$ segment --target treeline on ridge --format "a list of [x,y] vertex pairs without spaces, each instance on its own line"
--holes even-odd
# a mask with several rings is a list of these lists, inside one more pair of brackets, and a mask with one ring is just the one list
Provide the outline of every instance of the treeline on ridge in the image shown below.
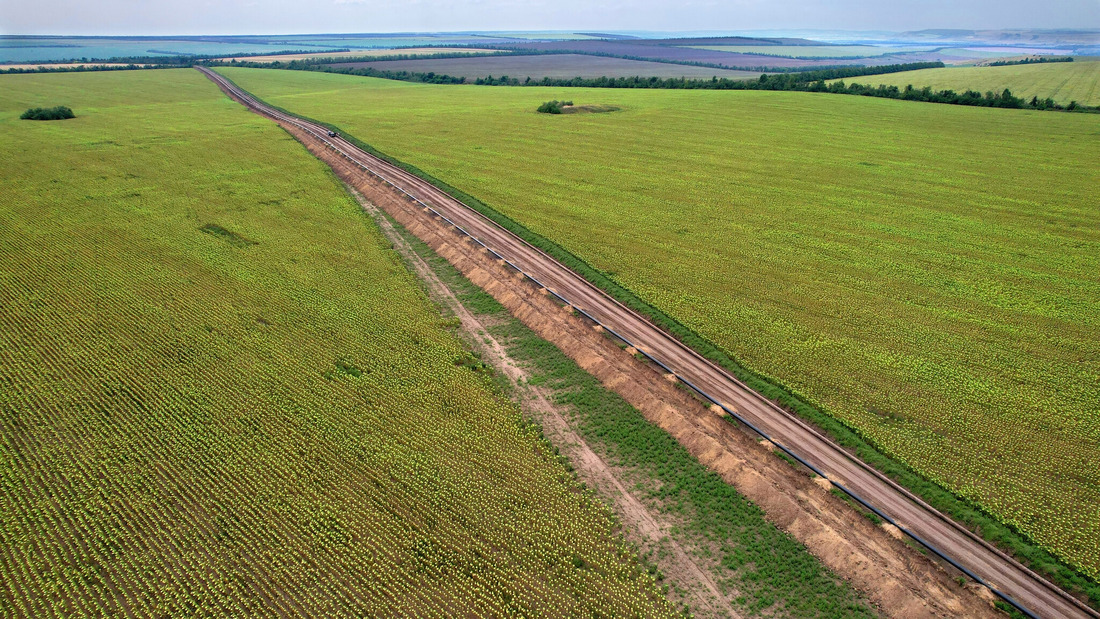
[[1066,106],[1059,105],[1051,98],[1040,99],[1034,96],[1030,101],[1014,96],[1007,87],[1000,93],[988,91],[984,94],[971,90],[960,93],[950,90],[933,91],[930,86],[918,89],[910,84],[903,89],[893,86],[880,85],[876,87],[855,83],[845,85],[842,80],[828,85],[823,81],[818,81],[798,90],[867,96],[924,102],[986,107],[1070,111],[1100,111],[1100,107],[1092,107],[1081,105],[1074,101]]
[[517,79],[504,76],[497,78],[490,77],[476,79],[473,83],[480,85],[523,85],[569,87],[688,89],[748,90],[798,90],[800,85],[811,82],[872,75],[876,75],[932,68],[944,68],[943,62],[921,62],[870,67],[844,67],[792,73],[762,74],[758,81],[713,77],[709,80],[701,79],[644,77],[552,78],[537,80],[528,79],[522,83]]
[[1016,60],[1003,60],[990,62],[984,65],[989,67],[1020,65],[1049,63],[1072,62],[1075,60],[1072,56],[1056,57],[1051,57],[1042,56],[1038,57],[1032,57]]
[[134,70],[170,68],[179,68],[183,65],[139,65],[135,64],[121,65],[105,65],[51,66],[47,64],[40,67],[13,67],[5,69],[0,68],[0,74],[58,73],[81,72],[92,72]]

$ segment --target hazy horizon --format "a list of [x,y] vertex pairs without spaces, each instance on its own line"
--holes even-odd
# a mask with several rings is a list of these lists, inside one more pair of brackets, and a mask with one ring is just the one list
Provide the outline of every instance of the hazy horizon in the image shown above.
[[780,4],[756,0],[721,2],[714,0],[611,2],[595,8],[581,0],[519,2],[515,0],[461,0],[453,3],[436,0],[328,0],[316,3],[299,0],[207,0],[181,11],[178,5],[152,5],[136,0],[104,0],[97,2],[60,1],[44,12],[41,6],[2,0],[0,35],[106,36],[202,36],[373,33],[384,34],[466,32],[603,32],[642,31],[671,33],[722,32],[765,30],[826,30],[898,32],[934,29],[952,30],[1056,29],[1085,30],[1100,28],[1100,0],[1054,0],[1040,4],[1024,0],[972,0],[964,3],[947,0],[908,0],[888,4],[866,0],[839,0],[829,3],[795,0]]
[[800,33],[811,34],[899,34],[925,32],[994,32],[998,31],[1067,32],[1094,32],[1100,34],[1100,27],[1081,27],[1037,28],[1020,26],[996,28],[938,28],[886,29],[800,28],[776,28],[705,30],[648,29],[644,30],[605,28],[541,29],[498,29],[386,30],[281,31],[259,32],[213,32],[119,33],[94,34],[51,31],[38,33],[0,31],[0,37],[128,38],[219,37],[256,37],[355,36],[470,35],[495,35],[522,34],[526,36],[537,34],[555,35],[572,34],[597,34],[645,36],[656,35],[675,35],[687,38],[750,35],[780,37]]

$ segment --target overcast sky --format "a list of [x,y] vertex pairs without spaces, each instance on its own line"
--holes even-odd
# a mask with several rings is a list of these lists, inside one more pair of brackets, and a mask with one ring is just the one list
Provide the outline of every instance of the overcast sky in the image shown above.
[[0,0],[0,34],[65,34],[114,35],[327,33],[492,30],[569,30],[573,31],[650,30],[670,31],[774,29],[910,30],[932,28],[1100,28],[1100,0],[646,0],[599,2],[581,0],[197,0],[193,2],[165,2],[154,0],[59,0],[43,3],[20,0]]

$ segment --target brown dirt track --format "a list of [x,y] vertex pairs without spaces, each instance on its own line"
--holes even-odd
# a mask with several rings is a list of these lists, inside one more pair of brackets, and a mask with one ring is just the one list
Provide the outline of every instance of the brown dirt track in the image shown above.
[[[766,452],[756,441],[704,407],[697,400],[620,349],[582,319],[561,311],[557,304],[473,242],[466,241],[454,228],[363,170],[360,163],[430,205],[526,271],[655,357],[824,471],[830,479],[842,483],[988,581],[1045,617],[1097,616],[1011,560],[852,457],[810,427],[741,385],[738,381],[553,260],[496,226],[424,181],[368,155],[339,137],[329,142],[358,161],[354,165],[324,143],[322,127],[281,117],[281,124],[355,186],[501,302],[524,323],[557,346],[685,445],[693,454],[762,507],[772,520],[804,543],[832,569],[849,580],[892,616],[982,616],[994,613],[985,596],[975,594],[978,587],[958,587],[948,573],[861,516],[809,478]],[[255,108],[260,106],[217,76],[211,76],[233,97]]]

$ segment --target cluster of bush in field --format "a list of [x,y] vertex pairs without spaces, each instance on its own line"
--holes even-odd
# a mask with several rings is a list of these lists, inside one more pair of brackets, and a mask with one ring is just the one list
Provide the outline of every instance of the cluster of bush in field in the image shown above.
[[[39,148],[0,138],[0,158],[31,171],[4,185],[4,202],[25,227],[0,227],[0,279],[9,295],[0,306],[0,444],[11,457],[0,458],[0,616],[532,616],[543,615],[671,617],[673,612],[645,568],[618,535],[616,521],[491,384],[482,366],[464,349],[374,227],[319,163],[278,138],[274,125],[223,114],[223,96],[192,71],[80,75],[89,88],[118,94],[118,105],[99,104],[96,128],[76,128]],[[80,143],[113,136],[120,145],[98,155],[95,169],[81,165]],[[63,187],[42,191],[60,169],[69,176]],[[44,76],[26,87],[51,92],[52,77]],[[225,175],[267,179],[224,186]],[[127,140],[134,132],[151,140],[134,149]],[[133,107],[153,97],[159,102],[150,111]],[[162,101],[174,93],[183,104],[172,107]]]
[[40,108],[42,107],[31,108],[22,113],[20,118],[26,120],[53,120],[70,119],[76,116],[69,107],[63,106],[57,106],[50,108]]
[[556,114],[561,114],[564,107],[573,106],[573,101],[564,101],[552,100],[543,103],[537,107],[537,112],[541,113]]

